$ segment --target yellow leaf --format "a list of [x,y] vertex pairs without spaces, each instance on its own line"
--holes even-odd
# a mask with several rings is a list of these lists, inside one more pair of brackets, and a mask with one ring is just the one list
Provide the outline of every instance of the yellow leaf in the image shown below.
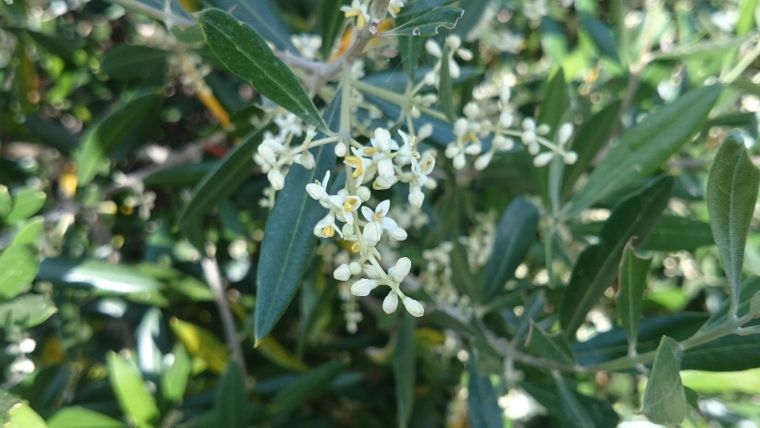
[[260,340],[256,349],[266,358],[284,368],[299,372],[304,372],[308,370],[308,366],[300,359],[289,351],[275,339],[270,336],[268,336]]
[[206,330],[191,323],[180,320],[176,318],[172,318],[170,322],[171,327],[179,340],[191,355],[197,357],[207,364],[210,370],[219,375],[225,371],[229,357],[228,351],[225,345],[218,340],[213,334]]

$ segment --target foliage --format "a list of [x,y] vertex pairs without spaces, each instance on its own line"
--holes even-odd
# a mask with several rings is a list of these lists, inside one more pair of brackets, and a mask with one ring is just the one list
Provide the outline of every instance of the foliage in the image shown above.
[[643,420],[673,426],[757,426],[760,386],[760,239],[756,209],[760,174],[756,166],[760,88],[760,5],[757,0],[704,1],[384,0],[8,0],[0,3],[0,318],[1,324],[0,425],[11,427],[153,427],[340,426],[603,427]]

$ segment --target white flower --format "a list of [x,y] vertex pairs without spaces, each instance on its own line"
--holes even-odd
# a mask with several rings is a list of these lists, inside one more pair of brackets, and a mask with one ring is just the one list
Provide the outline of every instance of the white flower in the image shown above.
[[396,221],[387,216],[390,206],[390,200],[383,200],[376,208],[374,212],[369,208],[365,206],[361,209],[362,214],[369,223],[365,227],[363,232],[365,239],[374,245],[380,240],[383,230],[387,231],[392,238],[399,241],[407,239],[407,233],[403,228],[399,227]]
[[390,150],[399,150],[398,144],[392,139],[388,130],[381,128],[377,128],[374,133],[374,137],[370,141],[372,147],[368,147],[363,150],[365,155],[371,156],[373,161],[377,164],[378,175],[385,178],[389,178],[394,177],[396,173],[393,162],[393,156]]
[[418,208],[422,207],[424,200],[424,194],[420,187],[411,187],[410,192],[408,196],[408,200],[411,206]]
[[268,172],[267,177],[272,187],[276,190],[281,190],[284,186],[284,182],[285,178],[282,172],[278,169],[273,169]]
[[331,211],[316,224],[314,228],[314,233],[317,237],[324,238],[329,238],[334,236],[337,231],[338,235],[342,233],[335,223],[335,216],[332,211]]
[[403,7],[405,6],[406,0],[390,0],[389,4],[388,9],[389,14],[395,18]]
[[340,9],[344,14],[345,18],[349,18],[356,17],[356,27],[360,29],[364,27],[369,19],[369,15],[367,6],[366,2],[359,0],[352,0],[351,5],[342,6]]
[[327,170],[321,184],[318,180],[314,183],[310,183],[306,185],[306,190],[309,195],[314,199],[321,202],[326,199],[328,195],[327,191],[327,187],[330,176],[330,172],[331,171]]

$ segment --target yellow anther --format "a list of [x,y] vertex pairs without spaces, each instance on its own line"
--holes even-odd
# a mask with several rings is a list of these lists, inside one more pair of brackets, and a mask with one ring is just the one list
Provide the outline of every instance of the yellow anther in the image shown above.
[[356,242],[351,245],[351,251],[354,253],[359,253],[361,248],[359,243],[357,242]]
[[354,168],[352,175],[353,178],[357,178],[361,176],[363,172],[363,164],[360,158],[353,156],[349,156],[345,158],[344,163],[350,167]]
[[320,232],[323,237],[328,238],[333,237],[335,233],[335,230],[333,226],[329,225],[324,227],[323,227]]
[[360,204],[360,199],[358,198],[350,197],[345,200],[343,205],[343,209],[348,212],[353,212],[357,209]]

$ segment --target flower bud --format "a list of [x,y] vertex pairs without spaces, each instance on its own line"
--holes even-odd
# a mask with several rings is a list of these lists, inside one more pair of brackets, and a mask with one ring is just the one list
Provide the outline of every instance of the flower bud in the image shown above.
[[406,296],[402,298],[402,303],[406,309],[412,316],[417,317],[421,317],[424,313],[424,308],[420,302]]
[[282,173],[277,169],[272,169],[267,175],[269,181],[272,187],[276,190],[281,190],[284,186],[284,177]]
[[356,296],[367,296],[373,289],[377,287],[377,281],[363,278],[354,283],[351,287],[351,293]]
[[383,311],[387,314],[394,313],[398,305],[398,296],[395,291],[390,291],[388,295],[385,298],[382,305]]
[[334,278],[339,281],[346,281],[350,278],[352,273],[348,264],[342,264],[336,268],[333,273]]

